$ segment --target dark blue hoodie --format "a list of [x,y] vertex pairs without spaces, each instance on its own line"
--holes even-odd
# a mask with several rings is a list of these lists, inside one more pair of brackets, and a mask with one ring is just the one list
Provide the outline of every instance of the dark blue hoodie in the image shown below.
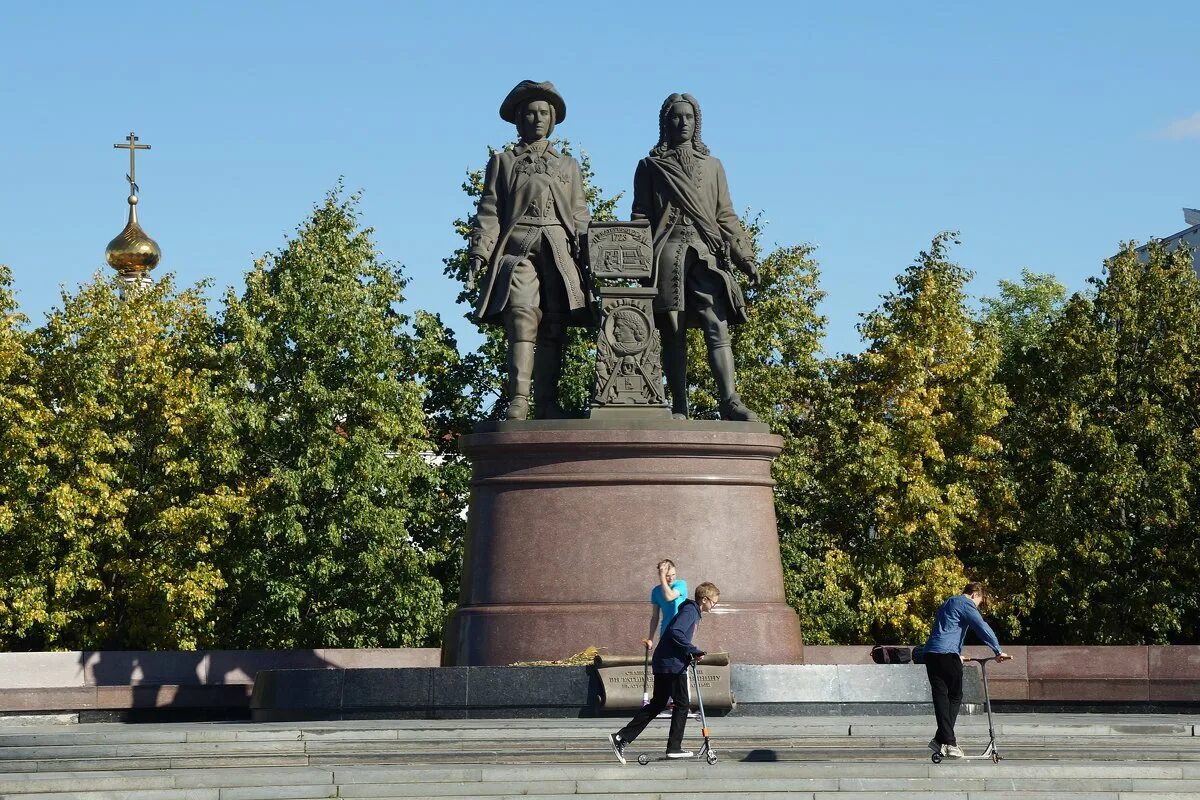
[[653,655],[653,673],[680,673],[686,670],[690,655],[703,652],[692,643],[692,636],[701,617],[700,608],[694,600],[688,599],[681,604],[666,631],[661,637]]

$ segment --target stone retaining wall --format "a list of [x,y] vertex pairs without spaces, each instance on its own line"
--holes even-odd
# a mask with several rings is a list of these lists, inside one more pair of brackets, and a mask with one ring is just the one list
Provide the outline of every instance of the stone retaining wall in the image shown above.
[[[1006,664],[989,666],[988,678],[992,700],[1000,700],[1057,703],[1200,703],[1200,646],[1013,646],[1004,648],[1014,659]],[[820,646],[806,645],[805,664],[872,664],[869,647]],[[966,654],[979,657],[991,655],[987,647],[967,647]]]
[[[430,667],[441,663],[438,649],[411,649],[261,651],[0,653],[0,714],[76,711],[117,716],[130,711],[172,712],[227,711],[249,715],[250,691],[259,670]],[[1014,661],[988,668],[992,699],[1027,704],[1118,703],[1133,704],[1200,703],[1200,646],[1138,647],[1068,647],[1010,646]],[[830,647],[810,645],[805,648],[806,665],[872,664],[869,646]],[[971,655],[987,655],[987,648],[967,648]]]
[[0,714],[69,711],[91,712],[97,716],[109,711],[115,716],[133,710],[181,712],[232,709],[248,715],[250,694],[257,672],[268,669],[327,669],[366,667],[438,666],[441,651],[429,647],[367,650],[339,649],[280,651],[210,651],[174,652],[111,651],[0,653]]

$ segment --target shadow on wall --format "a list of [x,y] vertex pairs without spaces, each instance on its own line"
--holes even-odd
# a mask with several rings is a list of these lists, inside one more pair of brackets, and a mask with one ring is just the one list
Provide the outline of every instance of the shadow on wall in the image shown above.
[[283,651],[82,651],[78,659],[85,683],[96,686],[96,708],[99,713],[111,712],[131,721],[161,717],[165,714],[177,719],[230,718],[230,710],[241,710],[236,716],[248,715],[249,698],[257,671],[265,669],[322,669],[335,666],[320,651],[310,650]]

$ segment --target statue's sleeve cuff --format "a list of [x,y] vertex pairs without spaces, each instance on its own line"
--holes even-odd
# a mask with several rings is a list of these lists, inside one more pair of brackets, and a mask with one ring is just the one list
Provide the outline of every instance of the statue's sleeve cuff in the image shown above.
[[471,256],[478,256],[487,259],[495,245],[495,240],[490,237],[485,237],[479,234],[472,236],[469,252]]

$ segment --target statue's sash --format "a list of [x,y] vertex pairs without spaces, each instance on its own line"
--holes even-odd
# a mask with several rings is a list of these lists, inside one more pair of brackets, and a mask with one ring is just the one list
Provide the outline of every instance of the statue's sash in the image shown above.
[[672,159],[651,156],[646,160],[655,170],[673,196],[672,200],[683,214],[690,218],[698,232],[714,254],[723,259],[725,252],[724,241],[712,210],[703,204],[690,178],[679,163]]

